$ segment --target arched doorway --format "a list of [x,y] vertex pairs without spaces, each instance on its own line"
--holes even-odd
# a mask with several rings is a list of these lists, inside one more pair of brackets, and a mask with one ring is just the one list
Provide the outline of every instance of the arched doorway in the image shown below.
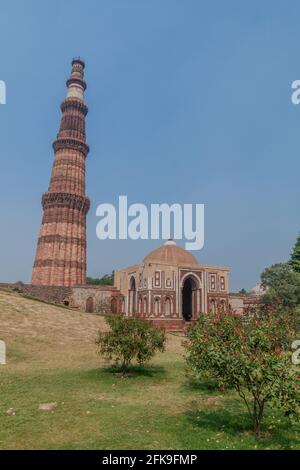
[[182,312],[183,318],[187,321],[191,321],[193,317],[195,301],[194,294],[197,288],[196,283],[193,278],[189,277],[184,281],[182,289]]
[[130,314],[134,315],[136,311],[136,285],[135,278],[132,276],[130,280],[129,299],[129,314]]
[[143,314],[147,314],[148,312],[148,304],[147,297],[144,297],[143,304]]
[[211,299],[210,304],[210,313],[215,314],[216,314],[217,308],[215,299]]
[[168,316],[172,314],[172,302],[170,297],[166,297],[165,300],[165,315]]
[[93,297],[88,297],[86,301],[86,312],[91,313],[95,312],[94,311],[94,301]]
[[161,301],[160,297],[155,297],[154,300],[154,312],[156,316],[160,315],[161,311]]

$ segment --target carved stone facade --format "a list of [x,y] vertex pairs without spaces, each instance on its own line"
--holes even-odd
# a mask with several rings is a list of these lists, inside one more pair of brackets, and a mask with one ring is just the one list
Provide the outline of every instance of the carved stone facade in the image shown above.
[[192,254],[177,246],[174,241],[168,241],[162,246],[145,257],[142,263],[115,272],[115,287],[125,296],[125,313],[129,316],[137,314],[146,318],[168,329],[177,328],[181,329],[185,323],[195,321],[199,315],[210,311],[227,310],[229,305],[229,283],[228,279],[229,269],[225,267],[214,267],[199,264]]
[[42,196],[43,218],[38,241],[32,277],[32,285],[55,286],[63,286],[84,285],[86,281],[86,215],[89,209],[90,201],[85,195],[85,160],[90,147],[86,144],[85,119],[88,109],[84,102],[84,93],[86,86],[84,79],[84,62],[80,59],[74,59],[72,63],[72,72],[67,84],[68,91],[67,96],[61,105],[62,115],[60,129],[53,146],[55,157],[48,192]]

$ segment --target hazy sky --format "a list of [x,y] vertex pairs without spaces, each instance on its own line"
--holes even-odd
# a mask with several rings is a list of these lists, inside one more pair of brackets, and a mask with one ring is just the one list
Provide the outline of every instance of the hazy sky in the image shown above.
[[32,267],[42,213],[39,199],[48,186],[53,158],[52,146],[60,123],[60,103],[64,97],[72,57],[80,55],[86,60],[87,102],[89,109],[86,132],[91,150],[87,162],[87,193],[93,202],[88,217],[88,274],[97,276],[142,260],[145,255],[161,243],[156,241],[99,241],[96,237],[96,206],[103,202],[116,203],[119,195],[126,194],[130,203],[202,203],[206,205],[205,248],[195,253],[200,263],[230,266],[231,272],[231,290],[253,287],[258,281],[260,273],[267,265],[287,259],[300,228],[299,206],[300,194],[300,107],[291,103],[291,82],[300,78],[300,2],[287,1],[115,0],[25,0],[0,0],[0,80],[5,80],[7,87],[7,105],[0,105],[0,148],[1,162],[0,185],[1,216],[0,245],[0,281],[30,281]]

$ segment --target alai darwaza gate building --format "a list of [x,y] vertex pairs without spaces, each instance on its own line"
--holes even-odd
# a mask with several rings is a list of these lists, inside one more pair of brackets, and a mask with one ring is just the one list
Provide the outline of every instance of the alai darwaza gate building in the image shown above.
[[186,322],[194,321],[201,313],[214,312],[218,310],[227,310],[229,305],[228,300],[229,294],[228,279],[229,269],[225,267],[216,267],[199,264],[195,257],[189,252],[178,246],[173,240],[169,240],[165,244],[151,252],[144,258],[143,262],[115,272],[115,287],[122,294],[123,300],[122,311],[129,316],[138,314],[166,328],[180,328]]

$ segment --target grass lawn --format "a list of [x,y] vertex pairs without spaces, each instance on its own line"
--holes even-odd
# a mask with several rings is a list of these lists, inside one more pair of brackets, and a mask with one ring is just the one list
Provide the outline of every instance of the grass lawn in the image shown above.
[[[252,435],[250,422],[243,404],[233,391],[222,394],[211,387],[209,383],[192,384],[186,379],[181,336],[169,333],[166,353],[157,355],[150,365],[144,368],[135,368],[130,376],[124,379],[116,375],[96,354],[95,339],[99,328],[104,328],[104,321],[102,317],[53,306],[0,290],[0,339],[6,340],[8,365],[0,367],[0,449],[300,449],[300,426],[293,426],[281,415],[267,410],[264,426],[264,436],[258,440]],[[57,402],[58,406],[52,411],[39,410],[39,403]]]

